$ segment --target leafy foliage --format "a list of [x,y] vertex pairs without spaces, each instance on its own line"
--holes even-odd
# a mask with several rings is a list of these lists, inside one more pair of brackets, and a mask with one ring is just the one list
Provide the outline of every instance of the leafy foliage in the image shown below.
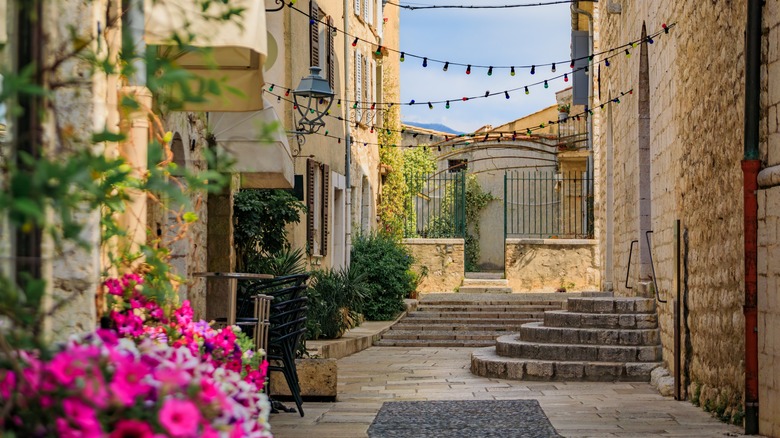
[[366,275],[353,268],[341,268],[337,269],[313,271],[310,286],[307,292],[308,298],[307,333],[308,340],[321,338],[334,339],[341,337],[346,331],[359,325],[362,320],[361,310],[367,291]]
[[351,257],[352,269],[357,270],[366,275],[367,289],[367,295],[363,305],[363,313],[368,320],[389,320],[395,317],[403,308],[403,299],[414,292],[418,277],[411,269],[413,259],[407,248],[391,236],[383,233],[379,233],[363,236],[358,236],[353,242]]
[[465,238],[465,267],[466,271],[473,272],[478,270],[477,264],[479,260],[480,252],[479,242],[480,232],[480,215],[490,202],[496,199],[490,192],[485,192],[482,188],[477,180],[476,176],[472,174],[467,176],[466,187],[466,219],[469,226]]
[[298,223],[306,207],[288,191],[280,190],[242,190],[236,194],[234,201],[234,219],[235,223],[234,232],[239,269],[248,272],[259,272],[251,269],[260,269],[269,263],[268,257],[281,251],[289,248],[286,226],[291,223]]

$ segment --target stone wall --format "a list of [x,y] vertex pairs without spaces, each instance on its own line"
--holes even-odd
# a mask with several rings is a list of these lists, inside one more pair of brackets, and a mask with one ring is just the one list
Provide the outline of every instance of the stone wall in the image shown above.
[[760,155],[764,169],[759,176],[758,206],[758,316],[759,392],[759,432],[764,435],[776,437],[780,435],[780,354],[780,300],[777,295],[780,284],[780,200],[780,126],[778,122],[778,110],[780,106],[780,5],[776,2],[767,2],[763,14],[763,23],[761,95]]
[[598,289],[600,280],[597,262],[596,240],[558,239],[506,239],[505,276],[514,292],[553,292],[565,287],[566,291],[593,291]]
[[462,284],[465,269],[464,260],[464,239],[414,239],[404,239],[403,242],[409,249],[414,259],[413,269],[417,272],[422,272],[427,268],[427,275],[417,287],[417,292],[421,293],[430,292],[454,292]]
[[[652,2],[621,2],[622,14],[601,13],[599,23],[602,50],[640,39],[643,22],[649,35],[661,29],[663,23],[676,24],[668,35],[662,34],[647,46],[649,66],[650,206],[652,255],[661,296],[669,298],[673,288],[674,220],[682,220],[683,235],[684,367],[682,372],[689,399],[696,394],[704,407],[723,407],[723,415],[740,422],[744,387],[743,246],[741,171],[744,93],[744,38],[745,8],[743,2],[662,1]],[[604,101],[632,88],[635,94],[621,98],[622,103],[608,105],[599,124],[601,134],[595,145],[597,168],[613,172],[613,180],[599,186],[597,208],[598,230],[604,230],[607,214],[615,219],[612,231],[597,234],[606,254],[613,254],[609,269],[604,258],[605,280],[614,283],[618,295],[628,295],[639,289],[638,283],[651,281],[648,276],[641,277],[638,264],[631,267],[633,290],[627,290],[621,282],[626,273],[630,240],[640,240],[643,247],[645,236],[639,232],[640,171],[638,95],[640,47],[631,48],[632,56],[615,58],[609,68],[600,67],[600,96]],[[659,306],[664,361],[671,369],[673,361],[672,300]],[[614,204],[606,205],[606,191],[609,185],[614,193]],[[608,154],[613,160],[608,167]],[[632,264],[637,262],[636,250]]]

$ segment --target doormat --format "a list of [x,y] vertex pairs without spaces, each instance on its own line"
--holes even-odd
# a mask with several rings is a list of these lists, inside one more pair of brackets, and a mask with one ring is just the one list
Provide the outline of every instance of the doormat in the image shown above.
[[368,438],[461,438],[465,437],[494,438],[539,438],[560,437],[547,418],[537,400],[468,400],[464,401],[427,401],[385,402],[368,430]]

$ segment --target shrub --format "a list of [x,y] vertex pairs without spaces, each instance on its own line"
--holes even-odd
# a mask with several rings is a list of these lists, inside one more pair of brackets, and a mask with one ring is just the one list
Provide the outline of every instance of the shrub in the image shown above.
[[363,305],[363,313],[368,320],[389,320],[395,317],[403,308],[403,299],[415,291],[417,275],[411,270],[413,259],[406,247],[388,235],[379,233],[365,236],[359,236],[354,240],[351,255],[352,268],[357,270],[366,275],[367,295]]
[[359,325],[362,318],[360,312],[366,292],[365,275],[349,268],[312,271],[312,279],[308,292],[307,339],[313,339],[324,338],[333,339],[341,337],[346,331]]

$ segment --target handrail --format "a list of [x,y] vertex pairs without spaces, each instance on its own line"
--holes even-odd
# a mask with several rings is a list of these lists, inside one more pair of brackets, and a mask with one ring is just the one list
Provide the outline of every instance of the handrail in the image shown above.
[[630,244],[629,258],[628,261],[626,274],[625,281],[625,287],[628,289],[633,289],[633,287],[628,285],[631,263],[632,256],[634,244],[639,242],[637,241],[639,240],[632,240]]
[[660,293],[658,288],[656,276],[654,267],[654,263],[652,253],[652,249],[650,241],[649,234],[653,233],[652,229],[645,232],[646,241],[648,246],[648,250],[650,257],[651,266],[651,270],[652,274],[656,300],[661,303],[666,303],[669,301],[660,299]]

